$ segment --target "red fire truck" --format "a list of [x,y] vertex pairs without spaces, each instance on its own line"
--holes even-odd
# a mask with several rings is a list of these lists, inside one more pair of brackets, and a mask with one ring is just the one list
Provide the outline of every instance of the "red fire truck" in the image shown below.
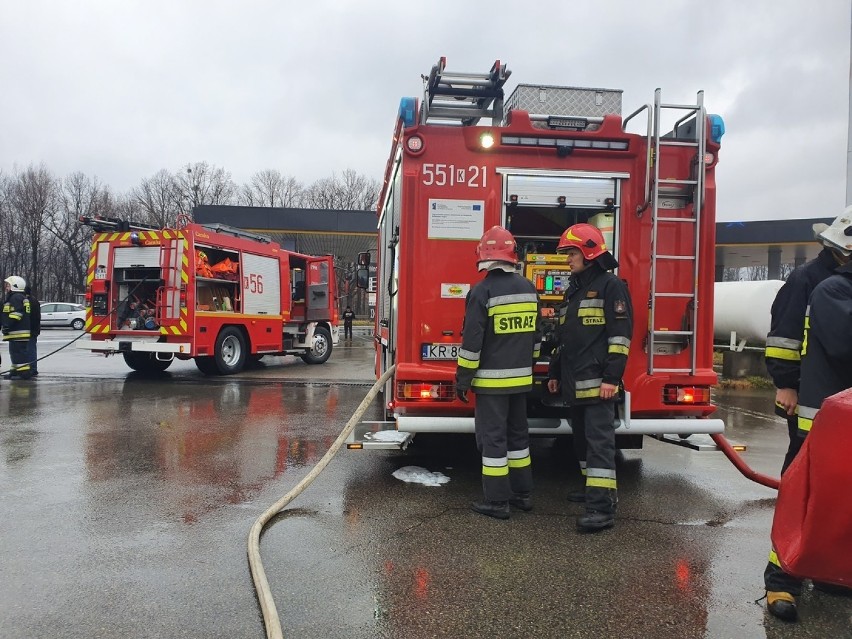
[[115,219],[81,217],[80,222],[95,229],[86,282],[86,330],[92,338],[78,343],[79,348],[107,354],[121,353],[130,368],[144,372],[164,371],[175,359],[194,359],[199,370],[208,375],[225,375],[239,372],[248,361],[257,361],[266,354],[298,356],[311,365],[325,363],[339,338],[333,256],[315,257],[286,251],[267,237],[220,224],[206,225],[188,223],[179,228],[158,229]]
[[[542,359],[535,365],[535,390],[529,398],[530,432],[547,436],[571,433],[559,397],[547,394],[545,380],[549,353],[554,343],[551,318],[570,277],[564,256],[555,253],[560,234],[573,223],[586,222],[599,227],[620,264],[616,274],[628,284],[636,317],[617,432],[621,447],[639,447],[644,434],[684,439],[691,434],[724,432],[723,421],[709,417],[714,411],[709,390],[717,379],[712,363],[715,207],[715,171],[724,125],[720,117],[706,114],[701,91],[695,104],[663,104],[659,88],[653,102],[622,118],[620,90],[520,84],[506,101],[502,89],[511,72],[497,60],[488,73],[448,73],[444,57],[424,80],[424,97],[402,99],[378,210],[378,252],[358,256],[362,266],[377,262],[376,299],[376,375],[396,364],[395,374],[384,389],[385,421],[355,432],[350,447],[404,447],[415,432],[474,432],[472,409],[455,398],[454,377],[467,292],[482,276],[477,272],[475,248],[484,230],[500,224],[515,234],[524,275],[534,282],[542,300],[546,331]],[[671,120],[671,129],[663,134],[663,122]],[[628,133],[628,123],[640,130]]]

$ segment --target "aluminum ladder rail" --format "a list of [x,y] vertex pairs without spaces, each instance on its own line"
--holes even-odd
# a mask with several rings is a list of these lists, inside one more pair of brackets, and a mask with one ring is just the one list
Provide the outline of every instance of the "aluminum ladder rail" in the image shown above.
[[445,71],[446,57],[441,57],[428,76],[423,76],[424,84],[424,96],[420,116],[420,124],[426,124],[435,121],[471,126],[477,124],[480,119],[490,117],[493,126],[499,125],[503,119],[504,85],[511,74],[510,70],[501,64],[497,59],[488,73],[449,73]]
[[[699,303],[698,292],[700,233],[701,229],[700,222],[704,202],[705,180],[706,115],[703,91],[698,91],[696,105],[662,104],[660,88],[655,91],[652,135],[653,155],[649,154],[648,163],[649,172],[653,161],[653,180],[651,186],[652,238],[649,307],[648,358],[648,374],[661,373],[677,373],[694,375],[696,371],[695,331],[697,326]],[[690,299],[692,305],[689,330],[661,331],[655,327],[657,300],[665,297]],[[666,146],[687,146],[695,148],[694,175],[689,179],[660,178],[660,149]],[[660,222],[694,225],[692,253],[683,255],[662,255],[657,253]],[[658,291],[657,264],[659,260],[670,261],[693,261],[692,291]],[[654,367],[655,345],[663,337],[679,337],[685,340],[690,350],[690,368],[670,368]],[[686,188],[691,189],[693,210],[691,217],[660,216],[660,191],[665,187]],[[660,120],[663,110],[686,111],[685,115],[674,124],[671,137],[660,136]],[[694,116],[694,140],[677,137],[678,127]]]
[[[160,265],[163,275],[164,285],[157,289],[156,298],[156,318],[158,323],[162,328],[167,321],[181,321],[180,293],[183,284],[182,269],[185,248],[184,244],[185,240],[176,234],[170,238],[165,238],[160,248]],[[171,325],[167,330],[176,331]]]

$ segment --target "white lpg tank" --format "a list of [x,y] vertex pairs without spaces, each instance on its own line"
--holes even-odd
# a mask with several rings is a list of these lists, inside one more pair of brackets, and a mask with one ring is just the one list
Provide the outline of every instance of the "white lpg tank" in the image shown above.
[[761,281],[747,281],[715,282],[714,338],[717,343],[729,343],[732,331],[736,332],[736,338],[738,342],[745,339],[748,346],[764,346],[767,334],[770,328],[771,307],[778,291],[785,282],[779,280],[765,280]]

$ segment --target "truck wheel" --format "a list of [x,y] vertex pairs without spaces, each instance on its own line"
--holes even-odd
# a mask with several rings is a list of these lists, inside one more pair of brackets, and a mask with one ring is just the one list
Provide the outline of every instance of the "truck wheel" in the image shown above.
[[165,371],[171,364],[173,360],[163,360],[157,359],[156,355],[152,353],[132,352],[123,353],[126,364],[133,370],[143,373],[157,373]]
[[327,328],[321,327],[316,327],[314,334],[314,346],[310,351],[301,356],[304,361],[309,364],[321,364],[327,361],[331,355],[332,347],[331,335]]
[[209,376],[218,375],[219,371],[216,365],[215,358],[204,356],[195,357],[195,362],[198,369],[204,374]]
[[74,330],[82,330],[84,327],[84,320],[77,318],[78,319],[74,319],[71,325]]
[[247,354],[247,347],[245,339],[241,331],[233,327],[226,327],[221,330],[216,341],[214,355],[215,364],[220,374],[225,375],[234,374],[240,372],[244,366]]

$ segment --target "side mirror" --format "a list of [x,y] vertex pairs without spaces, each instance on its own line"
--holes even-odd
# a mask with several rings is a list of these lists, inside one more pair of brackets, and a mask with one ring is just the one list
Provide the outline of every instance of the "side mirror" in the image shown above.
[[357,258],[357,263],[359,267],[366,267],[370,265],[371,261],[369,252],[361,252],[363,253],[358,253]]
[[[369,289],[369,268],[359,268],[356,272],[356,284],[357,288],[364,289]],[[360,260],[360,254],[359,257]]]

